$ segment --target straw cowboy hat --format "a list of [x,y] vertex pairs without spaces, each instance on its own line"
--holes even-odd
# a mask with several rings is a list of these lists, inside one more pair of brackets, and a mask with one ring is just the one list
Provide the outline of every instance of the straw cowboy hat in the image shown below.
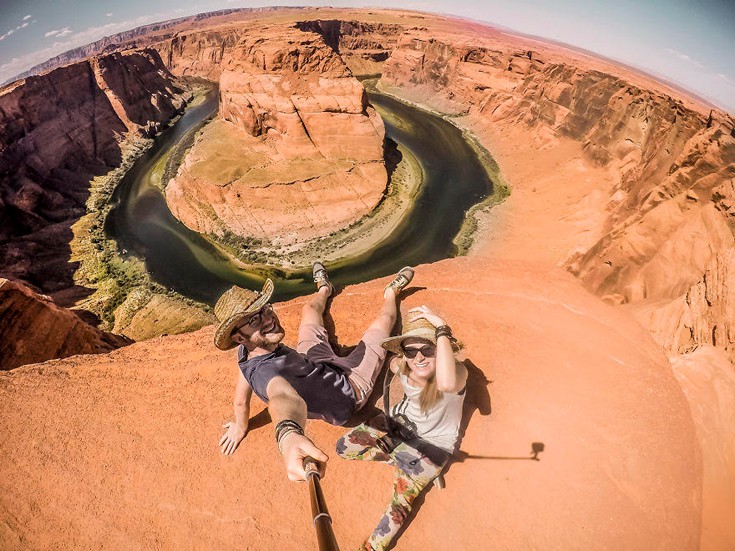
[[274,285],[271,279],[266,279],[263,289],[259,292],[234,286],[224,293],[218,300],[214,308],[215,317],[220,321],[215,333],[214,340],[215,346],[221,350],[228,350],[238,345],[231,338],[232,331],[245,317],[258,311],[269,302],[274,290]]
[[388,338],[381,341],[381,346],[391,352],[398,355],[404,354],[401,347],[403,341],[409,338],[418,338],[427,340],[436,345],[436,327],[422,317],[413,321],[403,321],[402,334],[397,336]]

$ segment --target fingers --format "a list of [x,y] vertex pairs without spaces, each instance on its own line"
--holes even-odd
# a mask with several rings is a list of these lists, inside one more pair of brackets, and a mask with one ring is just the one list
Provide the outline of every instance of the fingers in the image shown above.
[[228,422],[223,425],[223,428],[227,429],[227,430],[218,443],[221,449],[221,453],[225,455],[231,455],[236,449],[239,443],[240,439],[236,438],[231,432],[233,431],[234,422]]
[[235,450],[237,446],[237,442],[233,439],[225,435],[220,442],[221,449],[221,453],[225,455],[231,455]]
[[318,462],[327,462],[329,458],[324,452],[313,444],[314,443],[309,442],[304,444],[301,449],[305,453],[304,457],[308,456],[313,458]]
[[304,459],[309,457],[315,460],[320,477],[324,475],[326,462],[329,457],[320,449],[314,445],[308,437],[301,435],[293,435],[282,441],[284,449],[284,459],[288,478],[293,481],[302,481],[306,480],[306,473],[304,467]]
[[[224,429],[228,429],[228,432],[225,433],[220,440],[218,444],[218,446],[222,446],[226,441],[228,438],[229,433],[229,429],[232,424],[231,420],[230,422],[225,423],[223,426]],[[223,454],[224,452],[224,447],[222,450]]]
[[409,310],[409,314],[411,314],[416,317],[422,317],[426,315],[431,315],[435,314],[425,305],[421,305],[423,306],[416,307]]
[[302,446],[302,451],[307,453],[304,457],[309,457],[315,460],[318,471],[320,478],[324,476],[326,469],[326,463],[329,459],[327,455],[320,449],[316,447],[313,443],[308,443],[310,444]]
[[436,326],[443,324],[443,320],[433,312],[426,306],[422,305],[423,306],[417,307],[412,309],[408,311],[410,321],[414,321],[420,319],[424,319],[433,325]]

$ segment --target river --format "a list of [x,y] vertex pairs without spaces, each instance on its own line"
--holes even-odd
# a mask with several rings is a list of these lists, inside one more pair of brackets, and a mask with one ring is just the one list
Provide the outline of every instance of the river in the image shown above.
[[[375,91],[369,91],[370,102],[383,117],[387,136],[412,152],[420,163],[424,174],[424,183],[410,212],[390,236],[367,253],[349,259],[335,268],[327,264],[331,279],[338,286],[369,280],[394,273],[404,266],[421,264],[453,256],[457,251],[452,242],[461,227],[466,210],[492,193],[492,184],[476,154],[457,128],[440,117],[408,105]],[[118,186],[113,197],[114,207],[107,219],[106,228],[109,237],[117,240],[121,255],[142,258],[152,278],[163,285],[193,299],[212,304],[223,291],[234,284],[250,288],[261,288],[263,273],[249,273],[237,267],[220,249],[173,217],[162,193],[152,182],[171,149],[217,111],[218,93],[213,89],[202,103],[189,109],[175,124],[160,135],[153,146],[133,166]],[[276,282],[275,300],[284,300],[314,291],[310,272],[280,278],[277,266],[270,274]]]

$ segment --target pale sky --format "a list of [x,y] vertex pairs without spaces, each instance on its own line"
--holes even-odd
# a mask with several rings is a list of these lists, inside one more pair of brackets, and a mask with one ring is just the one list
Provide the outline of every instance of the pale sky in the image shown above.
[[[496,24],[524,33],[553,39],[618,60],[688,88],[709,101],[735,114],[735,0],[409,0],[398,5],[392,0],[368,0],[364,2],[347,0],[328,2],[333,7],[369,6],[401,8],[450,14]],[[153,22],[219,9],[279,5],[319,6],[326,3],[306,0],[245,1],[237,0],[132,0],[128,1],[88,0],[0,0],[0,83],[60,53],[118,32]]]

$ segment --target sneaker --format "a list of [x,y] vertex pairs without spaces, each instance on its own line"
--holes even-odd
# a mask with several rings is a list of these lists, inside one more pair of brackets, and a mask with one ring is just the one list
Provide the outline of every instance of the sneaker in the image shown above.
[[394,278],[385,288],[393,288],[397,296],[412,280],[414,275],[414,269],[408,266],[403,268],[398,272]]
[[326,270],[322,263],[318,261],[313,263],[313,279],[316,284],[318,290],[325,286],[329,286],[329,297],[334,293],[334,287],[330,281]]

